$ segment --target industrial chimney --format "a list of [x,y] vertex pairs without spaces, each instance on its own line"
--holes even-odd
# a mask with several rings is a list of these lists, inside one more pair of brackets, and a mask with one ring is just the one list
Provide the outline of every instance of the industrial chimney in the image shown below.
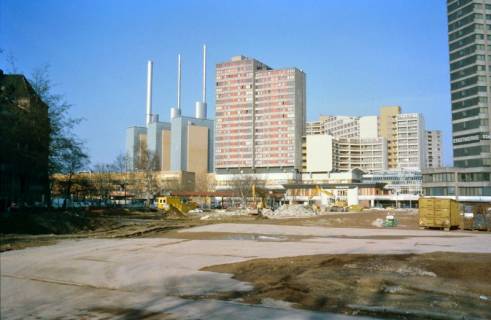
[[201,101],[196,102],[195,109],[195,117],[199,119],[206,119],[207,115],[206,91],[206,45],[203,45],[203,61],[202,82],[202,101],[200,102]]
[[153,63],[150,59],[147,64],[147,87],[146,108],[146,123],[147,127],[150,123],[152,118],[152,79]]
[[178,56],[178,66],[177,85],[177,107],[175,108],[171,108],[170,118],[173,119],[181,115],[181,57],[179,53]]

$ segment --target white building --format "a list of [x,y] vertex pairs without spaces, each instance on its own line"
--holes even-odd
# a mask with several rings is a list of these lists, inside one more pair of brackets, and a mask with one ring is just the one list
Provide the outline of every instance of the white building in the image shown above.
[[332,136],[335,138],[378,138],[378,121],[377,116],[365,116],[361,117],[347,116],[338,116],[326,115],[324,116],[320,116],[319,121],[307,122],[306,127],[306,135],[320,135],[327,134]]
[[320,172],[346,172],[357,168],[366,172],[387,169],[387,141],[383,138],[366,138],[362,139],[358,138],[344,139],[346,138],[337,139],[330,135],[324,134],[320,135],[306,135],[306,160],[305,171],[313,173]]
[[396,137],[397,152],[396,157],[397,168],[401,170],[420,170],[426,168],[426,142],[427,140],[424,119],[421,113],[404,113],[397,115],[393,133]]

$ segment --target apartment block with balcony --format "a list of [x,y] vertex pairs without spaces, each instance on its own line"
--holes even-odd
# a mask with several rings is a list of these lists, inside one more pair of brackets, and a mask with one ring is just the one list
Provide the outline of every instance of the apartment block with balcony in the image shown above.
[[306,135],[306,155],[305,172],[312,172],[316,173],[323,172],[347,172],[355,169],[359,169],[368,172],[387,169],[387,144],[385,138],[371,138],[361,139],[357,138],[347,139],[337,139],[330,135]]

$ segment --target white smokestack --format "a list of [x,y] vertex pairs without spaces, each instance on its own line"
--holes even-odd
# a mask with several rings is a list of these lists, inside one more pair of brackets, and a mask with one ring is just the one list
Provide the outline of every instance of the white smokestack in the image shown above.
[[181,104],[181,65],[181,57],[179,53],[178,56],[178,70],[177,89],[177,108],[179,111],[180,114]]
[[152,77],[153,63],[150,59],[147,64],[147,87],[146,108],[146,125],[148,126],[151,121],[152,115]]
[[207,44],[203,45],[203,71],[202,88],[202,102],[205,103],[206,103],[206,45]]
[[199,119],[206,119],[207,115],[206,91],[206,45],[203,45],[203,72],[202,77],[203,75],[202,84],[202,101],[200,102],[196,102],[195,111],[195,117]]

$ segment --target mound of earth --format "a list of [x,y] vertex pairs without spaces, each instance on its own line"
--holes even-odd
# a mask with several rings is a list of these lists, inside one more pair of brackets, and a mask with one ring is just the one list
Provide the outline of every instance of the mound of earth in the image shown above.
[[300,308],[349,314],[359,314],[400,319],[488,319],[491,312],[491,278],[489,274],[491,263],[491,254],[457,253],[440,252],[427,254],[373,255],[360,254],[354,255],[323,255],[292,257],[275,259],[259,259],[238,263],[213,266],[202,269],[208,271],[230,273],[238,280],[253,283],[254,290],[246,292],[217,293],[214,297],[225,299],[236,299],[248,303],[261,303],[270,299],[286,301]]

